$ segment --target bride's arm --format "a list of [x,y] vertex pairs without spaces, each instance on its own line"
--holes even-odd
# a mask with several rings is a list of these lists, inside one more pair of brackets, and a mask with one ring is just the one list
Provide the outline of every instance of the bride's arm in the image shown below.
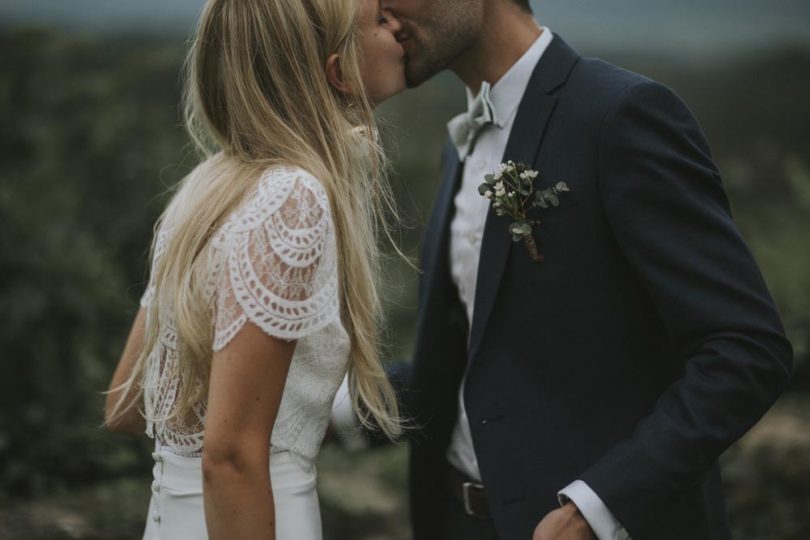
[[275,539],[275,521],[273,497],[269,473],[269,447],[272,430],[278,410],[295,343],[270,337],[252,323],[247,323],[226,347],[213,355],[211,370],[203,454],[202,458],[204,503],[207,528],[210,539]]
[[[136,404],[128,408],[123,414],[113,417],[112,413],[124,390],[120,389],[116,391],[115,389],[123,384],[129,377],[134,365],[141,353],[143,346],[146,315],[146,310],[141,308],[138,312],[132,326],[125,346],[115,371],[107,394],[105,408],[105,426],[112,431],[134,435],[140,435],[144,433],[145,427],[145,422]],[[132,388],[126,397],[125,403],[131,402],[136,389]]]

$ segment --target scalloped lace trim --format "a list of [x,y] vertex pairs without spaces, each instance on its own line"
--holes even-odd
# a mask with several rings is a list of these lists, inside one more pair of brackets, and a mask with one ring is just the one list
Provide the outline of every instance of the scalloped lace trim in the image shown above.
[[[255,192],[226,222],[212,241],[212,273],[206,284],[206,293],[215,311],[213,351],[223,350],[249,320],[268,334],[282,339],[300,340],[294,355],[271,440],[275,451],[289,451],[302,467],[311,467],[318,450],[331,408],[331,399],[340,384],[348,360],[349,339],[340,322],[336,244],[333,234],[328,197],[319,181],[301,169],[284,167],[270,170],[262,176]],[[159,345],[151,352],[144,380],[144,404],[148,434],[162,446],[179,455],[198,456],[202,450],[207,403],[198,403],[189,418],[166,421],[177,396],[178,383],[168,376],[179,361],[174,319],[170,309],[161,314]],[[157,234],[153,267],[165,252],[170,231],[160,230]],[[139,303],[146,308],[154,300],[155,288],[151,281]]]

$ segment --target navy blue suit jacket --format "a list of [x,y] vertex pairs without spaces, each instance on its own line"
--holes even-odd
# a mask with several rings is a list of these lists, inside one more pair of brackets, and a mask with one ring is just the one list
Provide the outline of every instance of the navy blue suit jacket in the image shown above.
[[557,35],[532,73],[503,157],[537,168],[536,189],[564,180],[570,188],[558,207],[540,211],[535,237],[546,262],[534,263],[523,243],[513,243],[507,229],[510,219],[489,213],[483,237],[471,332],[449,271],[449,225],[462,168],[451,144],[444,150],[442,183],[424,236],[417,341],[406,394],[408,411],[423,428],[411,439],[411,513],[416,540],[438,539],[442,505],[438,488],[457,408],[457,392],[465,365],[470,365],[464,396],[476,453],[498,531],[503,540],[528,540],[540,519],[558,505],[556,492],[575,479],[584,479],[636,540],[729,538],[717,458],[761,417],[788,383],[793,353],[762,276],[735,223],[703,132],[683,101],[663,85],[596,59],[582,58]]

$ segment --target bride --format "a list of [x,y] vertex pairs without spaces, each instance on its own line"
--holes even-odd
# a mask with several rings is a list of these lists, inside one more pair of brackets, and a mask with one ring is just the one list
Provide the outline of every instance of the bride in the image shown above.
[[374,105],[404,89],[403,50],[394,36],[399,24],[380,11],[376,0],[207,0],[189,56],[185,97],[187,127],[207,158],[185,178],[156,225],[148,286],[108,392],[105,419],[110,430],[146,434],[155,440],[152,493],[144,539],[240,538],[321,539],[314,461],[327,426],[333,398],[347,370],[354,406],[365,413],[362,419],[394,439],[402,430],[394,394],[378,358],[377,230],[392,201],[382,173],[384,159],[376,139],[372,113]]

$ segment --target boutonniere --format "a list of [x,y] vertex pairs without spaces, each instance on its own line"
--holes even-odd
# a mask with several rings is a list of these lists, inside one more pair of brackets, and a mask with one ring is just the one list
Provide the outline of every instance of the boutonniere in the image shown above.
[[548,188],[541,190],[534,190],[533,181],[538,175],[538,171],[527,168],[523,163],[516,163],[511,160],[499,165],[495,172],[485,175],[484,182],[478,188],[480,195],[490,200],[493,208],[498,216],[508,215],[515,220],[508,228],[514,242],[523,240],[532,259],[536,262],[543,262],[543,256],[539,253],[533,233],[534,227],[540,225],[540,220],[528,218],[528,209],[539,207],[545,209],[559,206],[561,193],[571,191],[565,182],[559,182]]

